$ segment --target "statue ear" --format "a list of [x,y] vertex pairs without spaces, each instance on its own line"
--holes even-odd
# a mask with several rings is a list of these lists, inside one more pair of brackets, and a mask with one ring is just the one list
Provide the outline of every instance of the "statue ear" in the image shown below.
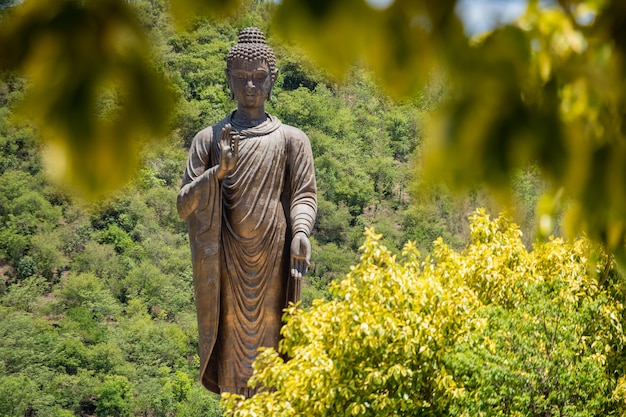
[[271,86],[266,97],[267,101],[271,101],[273,88],[275,84],[278,74],[278,68],[277,68],[272,72],[271,77]]
[[227,83],[230,93],[230,100],[234,100],[234,95],[230,80],[230,71],[227,67],[225,70],[226,80],[227,78]]

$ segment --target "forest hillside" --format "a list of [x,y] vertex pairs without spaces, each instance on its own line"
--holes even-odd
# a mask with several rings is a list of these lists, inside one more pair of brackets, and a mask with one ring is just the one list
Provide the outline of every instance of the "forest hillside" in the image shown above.
[[[204,391],[198,383],[197,332],[187,231],[176,210],[176,198],[190,140],[198,130],[215,122],[234,109],[224,77],[224,58],[241,28],[254,25],[266,31],[273,2],[257,2],[238,17],[220,21],[198,20],[187,31],[174,31],[163,0],[132,0],[156,54],[152,65],[170,81],[177,103],[171,122],[171,132],[164,144],[141,148],[141,168],[134,180],[114,195],[87,203],[49,179],[42,168],[46,151],[33,124],[13,118],[15,107],[29,86],[23,78],[7,73],[0,82],[0,416],[220,416],[216,397]],[[303,286],[303,307],[310,308],[313,299],[329,299],[329,283],[344,276],[359,259],[358,248],[363,244],[365,227],[374,227],[391,253],[399,253],[409,239],[425,255],[432,251],[432,242],[440,237],[454,249],[465,247],[470,232],[467,218],[478,206],[499,209],[479,187],[463,195],[453,195],[444,185],[422,184],[420,157],[425,119],[447,93],[445,76],[436,73],[420,95],[398,103],[385,96],[368,70],[354,67],[344,80],[335,80],[316,67],[296,47],[275,42],[270,32],[269,41],[278,55],[279,76],[268,112],[308,133],[313,150],[318,188],[319,212],[314,232],[312,264]],[[544,186],[537,171],[531,167],[514,177],[517,206],[511,213],[522,227],[524,243],[530,247],[534,234],[534,207]]]

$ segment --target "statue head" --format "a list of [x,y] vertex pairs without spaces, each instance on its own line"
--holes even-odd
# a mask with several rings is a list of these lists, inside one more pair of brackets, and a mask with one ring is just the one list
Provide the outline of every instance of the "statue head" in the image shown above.
[[278,70],[276,67],[276,57],[271,47],[267,45],[265,37],[262,31],[254,27],[249,27],[240,31],[238,43],[233,46],[229,51],[226,60],[227,64],[226,73],[231,93],[231,98],[233,98],[233,86],[231,82],[231,72],[235,66],[241,66],[242,61],[248,63],[266,65],[269,72],[271,85],[267,94],[267,99],[271,99],[271,91],[278,74]]

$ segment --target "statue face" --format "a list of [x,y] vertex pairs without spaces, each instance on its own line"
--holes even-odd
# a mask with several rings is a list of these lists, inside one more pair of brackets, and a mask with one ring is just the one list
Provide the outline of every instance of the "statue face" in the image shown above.
[[234,97],[237,101],[240,107],[252,109],[257,108],[262,108],[266,98],[271,90],[273,82],[268,64],[264,61],[249,61],[241,59],[236,59],[231,62],[230,68],[227,71],[228,82]]

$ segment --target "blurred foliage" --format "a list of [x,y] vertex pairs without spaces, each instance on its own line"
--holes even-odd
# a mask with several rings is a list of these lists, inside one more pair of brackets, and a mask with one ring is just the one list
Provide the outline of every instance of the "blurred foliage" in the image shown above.
[[[273,22],[277,32],[285,39],[302,45],[316,61],[335,74],[344,75],[352,63],[363,63],[374,72],[383,86],[394,95],[407,96],[419,92],[432,72],[444,73],[449,93],[436,113],[428,132],[428,151],[424,159],[428,176],[438,179],[444,178],[457,187],[485,183],[501,194],[507,194],[514,175],[519,169],[535,164],[551,182],[552,190],[539,209],[546,218],[544,225],[553,223],[564,201],[571,201],[566,214],[565,230],[572,235],[585,231],[623,257],[626,226],[623,221],[626,205],[624,126],[623,121],[626,98],[623,87],[625,76],[624,56],[626,49],[624,26],[626,7],[619,0],[562,0],[546,9],[537,1],[529,1],[526,14],[517,22],[469,39],[455,11],[455,1],[423,2],[396,0],[383,10],[371,8],[365,1],[323,2],[304,0],[285,0],[277,8]],[[544,226],[539,232],[547,236],[555,230]]]
[[[446,80],[447,91],[426,132],[428,150],[424,162],[429,178],[446,179],[455,187],[485,183],[504,196],[518,171],[534,164],[552,183],[539,209],[545,220],[540,232],[545,238],[554,231],[555,216],[568,201],[563,230],[573,235],[584,230],[622,257],[626,225],[622,220],[626,205],[624,126],[624,70],[626,7],[618,0],[562,0],[546,9],[538,0],[529,0],[526,14],[517,22],[469,39],[453,0],[435,2],[399,0],[377,9],[364,0],[328,1],[308,0],[263,1],[215,0],[140,1],[104,0],[25,1],[15,4],[7,2],[1,11],[0,60],[5,71],[17,69],[27,77],[29,88],[22,102],[23,114],[37,122],[46,146],[48,163],[52,171],[92,196],[124,183],[136,168],[139,143],[164,133],[172,114],[174,125],[185,138],[217,119],[229,102],[224,82],[214,82],[223,65],[217,63],[234,38],[235,28],[254,24],[265,29],[273,43],[280,39],[297,44],[317,63],[338,79],[352,78],[355,63],[371,70],[382,87],[394,97],[415,97],[436,74]],[[310,136],[335,135],[345,126],[346,115],[327,121],[332,105],[316,115],[317,100],[310,100],[307,91],[323,94],[325,86],[320,72],[299,64],[297,59],[286,61],[279,82],[291,98],[280,97],[276,111],[296,125],[316,125]],[[344,198],[352,214],[358,214],[373,193],[393,193],[390,185],[398,182],[391,160],[370,161],[374,185],[356,175],[346,177],[326,191]],[[412,148],[402,139],[414,134],[402,113],[386,113],[391,142],[370,145],[391,147],[395,156],[406,158]],[[168,10],[183,29],[166,42],[151,35],[149,41],[166,61],[165,68],[152,63],[145,29],[162,33],[168,30]],[[201,26],[199,14],[225,18],[227,23],[217,30]],[[339,152],[334,159],[318,161],[322,177],[334,174],[334,163],[343,163]],[[179,103],[173,113],[171,105],[176,95]],[[279,56],[288,56],[277,46]],[[354,189],[364,192],[351,196]],[[168,71],[174,64],[179,71]]]
[[[230,393],[221,397],[228,416],[316,416],[339,415],[370,416],[391,415],[414,416],[602,416],[623,414],[626,334],[622,326],[626,289],[616,273],[610,257],[595,249],[587,238],[568,243],[558,239],[536,244],[531,252],[524,247],[519,228],[504,216],[492,220],[483,210],[476,211],[470,218],[470,241],[461,251],[455,251],[438,238],[432,255],[423,259],[410,241],[397,258],[381,242],[381,236],[368,229],[360,261],[341,282],[332,284],[333,301],[315,303],[308,312],[294,307],[289,309],[278,352],[268,348],[258,357],[250,384],[261,391],[249,400]],[[292,358],[284,362],[280,354]]]
[[0,13],[0,70],[8,71],[18,69],[27,78],[29,87],[21,104],[21,117],[37,122],[46,145],[46,159],[50,172],[65,179],[68,183],[89,197],[122,186],[137,168],[139,148],[142,140],[160,136],[167,132],[173,96],[163,76],[150,61],[148,46],[143,29],[132,10],[126,2],[114,0],[79,1],[69,0],[51,2],[40,0],[27,0]]

